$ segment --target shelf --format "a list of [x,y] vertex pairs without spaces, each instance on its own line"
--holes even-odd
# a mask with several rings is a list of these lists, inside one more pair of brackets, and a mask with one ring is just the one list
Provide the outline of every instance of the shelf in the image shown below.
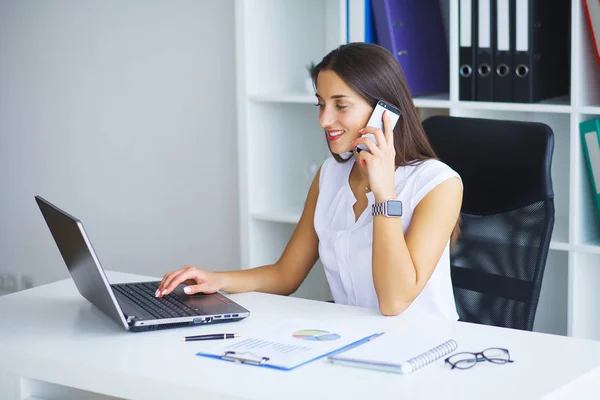
[[[509,103],[458,101],[458,107],[466,109],[474,109],[500,111],[533,112],[562,113],[568,114],[573,111],[572,107],[569,103],[569,98],[566,96],[538,103]],[[299,92],[282,92],[280,93],[262,93],[249,95],[249,100],[257,102],[262,102],[308,104],[316,104],[316,97],[307,93]],[[450,100],[447,93],[426,96],[414,97],[414,103],[417,108],[450,108],[455,106]],[[582,112],[593,114],[597,113],[600,114],[600,107],[591,106],[582,108]]]
[[449,94],[447,93],[438,94],[425,96],[414,97],[413,99],[415,107],[420,108],[440,108],[442,109],[447,108],[451,108],[452,104],[449,99]]
[[536,103],[511,103],[489,102],[463,101],[459,101],[458,104],[460,108],[469,109],[502,111],[517,112],[534,112],[557,113],[563,113],[568,114],[572,112],[573,108],[570,104],[570,100],[568,96],[564,96],[562,97],[555,98]]
[[272,93],[254,94],[249,96],[250,101],[263,102],[285,103],[308,104],[316,104],[317,101],[315,95],[311,95],[306,93],[298,92],[288,92],[284,93]]
[[[575,246],[568,243],[568,222],[566,218],[556,218],[550,249],[555,250],[560,250],[565,251],[574,250],[597,253],[600,253],[600,243],[596,246],[591,245],[581,246]],[[257,211],[251,213],[252,219],[260,221],[273,222],[292,224],[297,224],[302,213],[303,205],[297,205],[270,211]]]
[[596,237],[585,241],[582,243],[573,245],[573,250],[576,251],[586,253],[600,254],[600,238]]
[[[261,102],[306,104],[316,104],[316,97],[307,93],[297,92],[285,92],[281,93],[270,93],[254,94],[249,96],[249,100],[257,102]],[[447,93],[418,97],[414,98],[414,103],[417,108],[451,108],[451,103],[448,99],[449,97]]]
[[579,110],[581,114],[593,114],[600,115],[600,106],[583,106],[585,107],[580,107]]
[[568,219],[565,217],[555,217],[555,222],[552,236],[550,244],[550,249],[554,250],[558,250],[569,251],[573,247],[569,243],[568,239],[569,235],[568,231],[569,229]]
[[600,243],[595,243],[597,244],[572,245],[570,250],[583,253],[600,254]]

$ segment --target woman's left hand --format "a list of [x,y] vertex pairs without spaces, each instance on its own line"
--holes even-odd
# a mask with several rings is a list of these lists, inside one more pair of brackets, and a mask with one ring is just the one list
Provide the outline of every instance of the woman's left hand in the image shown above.
[[367,168],[370,189],[374,194],[376,202],[382,202],[386,200],[395,198],[394,178],[395,174],[395,152],[393,132],[390,119],[387,111],[385,111],[382,117],[384,130],[368,126],[359,131],[363,135],[370,133],[374,135],[378,143],[378,145],[368,138],[363,136],[355,140],[354,146],[362,143],[369,149],[370,153],[366,151],[361,151],[357,156],[360,167]]

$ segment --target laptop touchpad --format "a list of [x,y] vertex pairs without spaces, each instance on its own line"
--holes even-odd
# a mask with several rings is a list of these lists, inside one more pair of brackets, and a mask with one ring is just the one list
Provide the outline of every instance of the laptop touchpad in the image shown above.
[[213,295],[208,294],[197,294],[190,296],[185,296],[187,297],[184,301],[185,304],[201,310],[207,314],[213,314],[226,313],[228,309],[228,305],[222,301],[217,297]]

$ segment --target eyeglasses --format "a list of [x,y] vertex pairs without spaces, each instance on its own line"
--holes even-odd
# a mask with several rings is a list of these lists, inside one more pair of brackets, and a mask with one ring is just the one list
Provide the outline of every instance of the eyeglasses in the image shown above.
[[503,348],[489,348],[479,353],[465,352],[457,353],[445,359],[445,363],[451,364],[451,369],[457,368],[460,369],[468,369],[472,367],[477,363],[483,361],[488,361],[497,364],[513,363],[514,361],[510,359],[510,355],[508,350]]

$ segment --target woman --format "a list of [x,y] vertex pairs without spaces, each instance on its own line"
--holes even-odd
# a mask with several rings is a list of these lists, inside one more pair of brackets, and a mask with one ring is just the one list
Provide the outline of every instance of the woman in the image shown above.
[[[462,183],[457,173],[436,159],[422,127],[400,66],[393,56],[382,47],[373,44],[351,43],[340,47],[327,54],[312,72],[319,109],[319,123],[324,130],[332,156],[324,162],[311,184],[302,215],[281,257],[276,263],[247,270],[224,272],[209,272],[189,265],[165,275],[156,293],[157,298],[168,294],[180,283],[186,283],[185,293],[210,293],[220,290],[231,293],[257,291],[287,295],[295,292],[317,260],[321,258],[334,299],[338,303],[377,308],[385,315],[396,315],[402,312],[427,313],[454,320],[458,319],[451,285],[449,264],[451,237],[456,235],[462,196]],[[383,114],[383,129],[365,126],[378,100],[385,101],[400,110],[402,114],[393,131],[388,114]],[[402,216],[374,215],[373,204],[382,204],[388,200],[399,200],[402,204]],[[362,136],[368,133],[373,134],[379,145]],[[354,148],[362,143],[370,150],[357,152]]]

